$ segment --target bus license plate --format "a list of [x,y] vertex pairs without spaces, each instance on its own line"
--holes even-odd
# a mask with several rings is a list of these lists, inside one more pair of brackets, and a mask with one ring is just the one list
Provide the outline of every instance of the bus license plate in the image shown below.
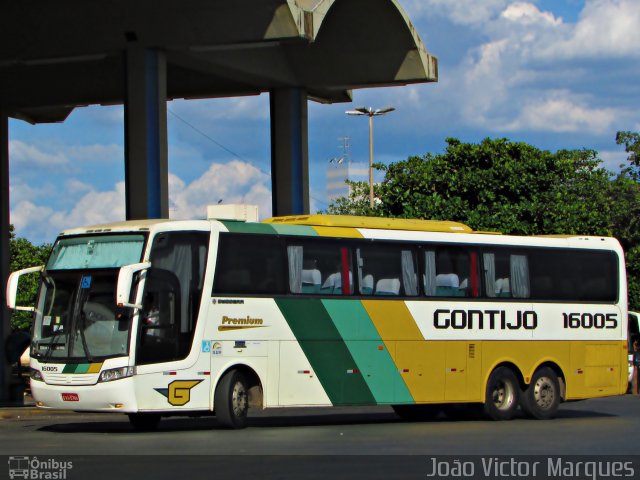
[[79,395],[76,393],[63,393],[61,394],[63,402],[64,401],[75,402],[79,401]]

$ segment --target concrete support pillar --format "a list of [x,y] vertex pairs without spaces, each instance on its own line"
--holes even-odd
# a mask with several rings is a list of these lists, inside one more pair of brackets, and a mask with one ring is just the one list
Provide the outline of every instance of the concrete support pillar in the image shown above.
[[0,110],[0,283],[0,342],[0,350],[2,354],[0,360],[0,404],[10,400],[10,377],[11,369],[6,360],[4,345],[10,332],[10,312],[6,307],[6,283],[8,278],[10,261],[9,250],[9,226],[10,222],[9,185],[9,147],[8,116]]
[[274,216],[309,213],[308,139],[308,119],[307,92],[301,88],[274,89],[270,93],[271,140],[272,206]]
[[139,47],[132,47],[126,51],[126,86],[124,110],[125,114],[125,172],[126,194],[126,219],[168,218],[168,177],[166,79],[166,61],[165,54],[158,50]]

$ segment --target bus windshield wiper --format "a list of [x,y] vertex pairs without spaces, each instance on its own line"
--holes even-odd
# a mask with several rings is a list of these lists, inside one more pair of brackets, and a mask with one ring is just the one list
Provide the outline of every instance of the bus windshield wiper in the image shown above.
[[51,335],[50,340],[46,351],[42,359],[45,361],[49,361],[53,358],[49,355],[52,353],[52,349],[53,347],[56,343],[55,342],[58,337],[61,333],[65,333],[64,331],[64,327],[61,325],[62,328],[60,328],[54,331],[52,337]]

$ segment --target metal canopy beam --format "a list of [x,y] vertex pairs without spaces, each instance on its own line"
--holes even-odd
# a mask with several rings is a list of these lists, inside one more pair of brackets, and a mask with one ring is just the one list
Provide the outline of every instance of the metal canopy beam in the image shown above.
[[126,83],[127,93],[125,105],[125,167],[126,219],[169,218],[168,201],[168,164],[166,86],[166,66],[164,53],[157,50],[132,47],[126,53]]
[[271,132],[271,170],[273,187],[272,198],[272,214],[276,216],[292,214],[305,214],[309,212],[308,147],[308,121],[307,98],[306,92],[302,89],[296,88],[274,90],[270,92]]

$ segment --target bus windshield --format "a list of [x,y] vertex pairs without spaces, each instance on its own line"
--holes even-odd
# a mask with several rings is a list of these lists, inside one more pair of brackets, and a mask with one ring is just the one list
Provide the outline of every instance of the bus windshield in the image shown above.
[[140,261],[145,239],[143,235],[102,235],[98,236],[86,236],[66,238],[61,239],[54,245],[53,250],[45,270],[58,270],[104,268],[117,268]]
[[115,294],[119,267],[140,261],[145,241],[144,235],[110,235],[102,236],[65,238],[56,243],[44,274],[39,293],[35,315],[32,355],[42,361],[66,361],[93,362],[116,356],[128,355],[131,318],[130,312],[116,309]]

